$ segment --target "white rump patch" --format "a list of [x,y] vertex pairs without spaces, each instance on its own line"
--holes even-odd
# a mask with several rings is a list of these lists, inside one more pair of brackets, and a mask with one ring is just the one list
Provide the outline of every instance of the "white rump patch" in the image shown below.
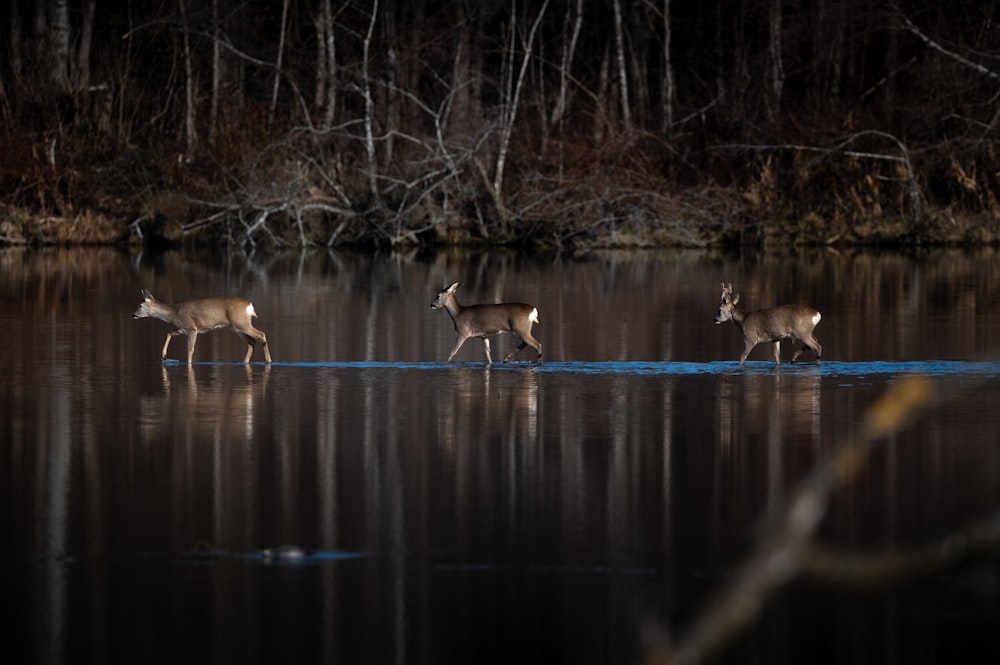
[[247,306],[246,310],[247,314],[251,317],[256,317],[255,309],[252,303]]
[[539,323],[539,317],[538,313],[537,308],[533,308],[531,312],[528,317],[531,322],[535,323]]
[[821,318],[821,314],[819,312],[815,312],[817,313],[812,317],[812,322],[814,326],[818,324],[820,322]]

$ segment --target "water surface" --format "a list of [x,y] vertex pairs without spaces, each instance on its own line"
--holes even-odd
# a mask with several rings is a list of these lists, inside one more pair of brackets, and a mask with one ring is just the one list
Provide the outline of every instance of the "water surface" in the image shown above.
[[[836,494],[820,529],[824,543],[866,550],[931,542],[1000,506],[1000,451],[996,444],[1000,365],[992,351],[1000,333],[1000,264],[992,251],[890,255],[819,253],[790,258],[732,259],[702,252],[603,254],[572,258],[499,255],[367,256],[320,253],[225,259],[180,253],[143,257],[102,250],[0,252],[0,324],[7,333],[0,373],[0,528],[6,537],[0,560],[0,642],[17,662],[391,662],[396,663],[639,662],[649,634],[680,633],[740,562],[792,489],[863,421],[868,406],[903,376],[914,374],[960,396],[931,411],[879,448],[856,483]],[[760,621],[721,656],[730,662],[939,662],[1000,646],[996,556],[897,583],[860,588],[833,580],[798,582],[767,604]],[[200,336],[193,366],[183,365],[184,340],[174,340],[166,364],[158,358],[167,327],[158,321],[131,319],[142,287],[166,301],[231,293],[252,299],[276,362],[241,365],[243,343],[225,330]],[[452,364],[443,362],[455,339],[447,313],[428,307],[438,290],[457,279],[460,302],[526,301],[538,306],[545,362],[485,366],[481,343],[468,341]],[[769,348],[758,347],[744,367],[736,363],[743,344],[734,325],[713,325],[722,281],[733,282],[747,308],[799,301],[820,309],[824,363],[773,366]],[[502,358],[513,342],[500,337],[492,355]]]

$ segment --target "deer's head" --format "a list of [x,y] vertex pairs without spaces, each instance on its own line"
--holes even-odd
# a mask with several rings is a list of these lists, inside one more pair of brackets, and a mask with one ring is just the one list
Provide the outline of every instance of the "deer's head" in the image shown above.
[[720,307],[715,319],[715,324],[720,324],[733,318],[733,314],[739,301],[739,294],[733,295],[733,288],[731,283],[727,285],[723,282]]

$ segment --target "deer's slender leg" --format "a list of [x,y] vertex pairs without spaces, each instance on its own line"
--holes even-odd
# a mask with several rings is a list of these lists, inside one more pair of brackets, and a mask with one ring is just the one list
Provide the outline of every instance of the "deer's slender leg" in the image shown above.
[[541,344],[535,339],[528,334],[521,342],[516,349],[512,351],[505,357],[503,362],[508,362],[516,353],[521,351],[528,346],[532,346],[536,351],[540,363],[541,353]]
[[167,334],[161,353],[161,359],[165,359],[167,354],[169,344],[172,338],[176,333],[172,331]]
[[188,333],[187,348],[188,346],[188,364],[191,364],[193,360],[193,355],[195,347],[197,336],[198,335],[197,331],[192,331]]
[[816,338],[814,336],[804,341],[804,346],[794,354],[792,360],[793,364],[801,354],[808,349],[811,349],[814,353],[816,357],[816,363],[820,364],[822,353],[822,347]]
[[506,355],[503,360],[504,363],[508,362],[515,354],[522,350],[527,346],[527,341],[526,343],[523,339],[518,346],[513,350]]
[[449,363],[457,353],[467,338],[460,335],[457,340],[448,357]]

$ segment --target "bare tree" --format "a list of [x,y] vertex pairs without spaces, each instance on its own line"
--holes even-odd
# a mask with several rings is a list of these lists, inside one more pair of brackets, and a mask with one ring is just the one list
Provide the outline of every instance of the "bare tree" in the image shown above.
[[559,90],[556,103],[552,110],[550,122],[554,125],[561,125],[568,108],[568,83],[571,77],[571,71],[577,43],[582,26],[583,10],[583,0],[577,0],[572,10],[564,17],[567,27],[572,20],[572,29],[570,39],[562,41],[559,74]]
[[672,134],[674,101],[676,95],[674,74],[671,53],[672,26],[671,19],[671,0],[663,0],[662,16],[664,36],[662,45],[664,74],[662,80],[661,100],[662,110],[662,131],[669,136]]
[[270,107],[269,112],[268,123],[270,126],[273,122],[277,104],[280,81],[282,76],[282,69],[288,12],[289,4],[289,0],[283,0],[282,9],[282,14],[279,37],[278,51],[275,65],[274,80]]
[[76,52],[76,58],[74,72],[75,86],[84,96],[88,95],[91,84],[90,56],[92,47],[96,9],[96,0],[84,0],[82,11],[82,20]]
[[186,150],[188,154],[193,153],[198,141],[197,137],[196,118],[197,88],[195,78],[192,47],[191,47],[186,9],[186,0],[178,0],[182,26],[181,24],[183,51],[183,57],[185,73],[185,114],[184,131]]
[[[513,66],[510,67],[506,85],[503,91],[504,101],[501,107],[500,137],[495,170],[491,191],[496,207],[502,218],[506,218],[507,213],[502,194],[507,153],[520,102],[520,96],[526,72],[531,59],[536,34],[550,1],[545,0],[537,15],[524,44],[524,50],[520,68],[515,82],[513,76]],[[516,0],[512,4],[509,55],[511,66],[514,56],[517,30],[516,17]]]
[[17,2],[13,1],[9,3],[9,20],[8,43],[7,48],[10,59],[10,64],[15,84],[20,83],[24,65],[24,58],[22,53],[21,32],[21,21]]
[[620,0],[613,0],[615,31],[616,61],[620,92],[620,100],[624,127],[627,134],[631,134],[632,128],[632,116],[629,99],[629,89],[627,73],[621,6]]
[[209,119],[209,143],[214,142],[217,125],[221,79],[221,31],[219,23],[219,0],[212,0],[212,77]]
[[769,39],[768,46],[769,70],[769,93],[766,97],[766,102],[769,118],[774,120],[780,108],[785,76],[782,59],[782,23],[781,0],[771,0],[768,7],[768,35]]
[[337,72],[336,33],[334,29],[334,15],[331,0],[320,0],[317,14],[314,20],[316,28],[317,40],[317,57],[316,64],[314,105],[321,113],[320,127],[325,130],[330,128],[333,124],[337,101]]
[[374,135],[373,130],[374,103],[370,73],[370,53],[378,12],[378,0],[372,0],[371,12],[368,27],[363,42],[362,78],[363,82],[364,114],[365,149],[367,160],[367,174],[369,193],[377,207],[381,208],[381,199],[378,188],[377,177],[377,166]]
[[482,23],[478,13],[470,11],[467,3],[457,2],[454,6],[454,23],[460,27],[452,65],[451,112],[452,121],[448,124],[450,131],[460,139],[466,139],[475,134],[481,123],[476,119],[481,117],[479,101],[480,86],[478,69],[481,61],[480,50]]
[[48,73],[49,83],[61,92],[67,92],[70,88],[69,70],[71,29],[69,14],[68,0],[49,0],[48,7],[49,28],[48,33]]

